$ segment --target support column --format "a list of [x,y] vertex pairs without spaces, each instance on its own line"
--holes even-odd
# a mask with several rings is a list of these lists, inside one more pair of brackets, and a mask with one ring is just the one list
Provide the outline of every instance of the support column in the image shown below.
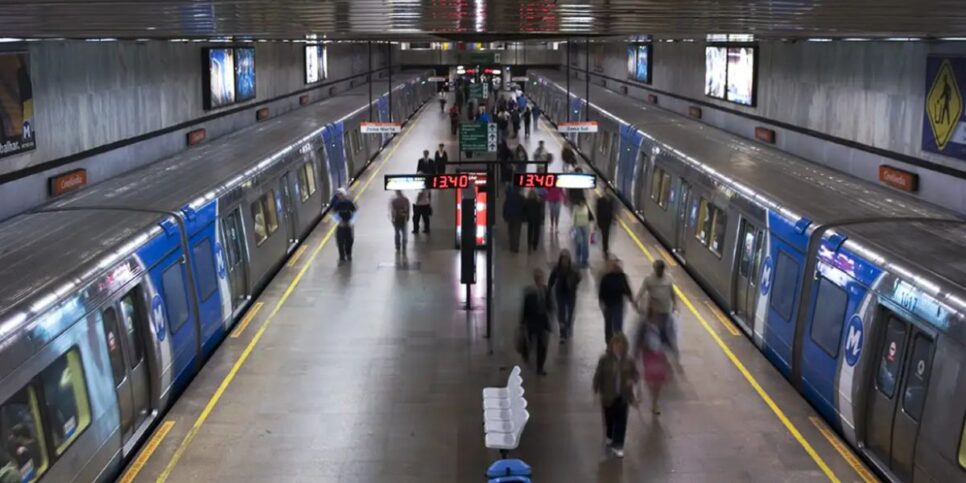
[[368,74],[367,75],[369,95],[369,121],[372,122],[373,120],[373,103],[372,80],[372,43],[370,40],[368,43],[368,70],[367,68]]
[[392,101],[392,93],[393,89],[392,78],[392,65],[391,52],[392,54],[391,42],[386,42],[387,50],[386,48],[387,60],[388,82],[389,86],[388,91],[388,97],[389,121],[392,122],[392,110],[393,106]]
[[585,56],[585,121],[589,121],[589,108],[590,102],[589,93],[590,81],[589,83],[590,75],[590,38],[587,36],[585,44],[586,49]]
[[496,202],[496,195],[498,183],[496,179],[497,171],[495,163],[487,163],[487,189],[486,246],[486,337],[490,339],[492,325],[494,298],[494,268],[495,264],[493,247],[496,242],[493,232],[493,228],[495,224]]
[[566,87],[567,93],[565,101],[565,108],[567,112],[567,121],[571,120],[570,98],[571,94],[571,90],[570,86],[571,82],[571,45],[572,41],[568,37],[567,42],[566,54],[567,78]]

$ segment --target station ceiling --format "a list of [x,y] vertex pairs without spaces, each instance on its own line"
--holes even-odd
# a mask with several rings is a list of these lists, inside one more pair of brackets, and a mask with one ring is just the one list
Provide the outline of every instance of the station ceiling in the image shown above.
[[711,33],[751,33],[761,38],[842,37],[946,37],[966,34],[966,4],[959,0],[524,0],[91,0],[24,0],[0,2],[0,37],[133,38],[188,38],[234,36],[270,39],[300,39],[311,33],[335,39],[424,39],[497,40],[508,38],[586,35],[652,34],[658,37],[698,37]]

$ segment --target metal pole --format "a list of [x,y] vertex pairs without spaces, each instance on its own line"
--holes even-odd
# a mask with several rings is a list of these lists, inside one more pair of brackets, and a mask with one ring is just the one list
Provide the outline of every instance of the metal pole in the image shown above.
[[586,39],[585,66],[585,121],[589,121],[589,102],[590,104],[589,92],[590,64],[589,66],[590,58],[590,39],[588,36]]
[[567,80],[566,84],[567,94],[565,101],[565,108],[567,112],[567,121],[571,120],[570,98],[571,92],[570,84],[571,80],[571,39],[568,38],[566,52]]
[[497,189],[495,163],[487,163],[487,207],[486,230],[486,285],[486,337],[490,339],[492,326],[494,294],[494,263],[495,265],[493,246],[495,242],[495,238],[493,234],[493,230],[496,206],[495,201]]
[[387,41],[387,51],[386,49],[387,55],[388,81],[389,85],[388,92],[389,118],[390,123],[393,119],[392,114],[392,93],[393,89],[392,78],[392,74],[391,43]]
[[368,75],[367,73],[369,96],[369,121],[372,122],[373,120],[373,108],[372,75],[372,43],[370,40],[368,43]]

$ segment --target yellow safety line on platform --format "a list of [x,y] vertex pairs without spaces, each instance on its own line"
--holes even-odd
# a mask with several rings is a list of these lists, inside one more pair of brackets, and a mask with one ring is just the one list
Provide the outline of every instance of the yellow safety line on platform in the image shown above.
[[[277,303],[223,380],[201,413],[197,418],[161,474],[157,478],[157,483],[165,483],[169,477],[186,450],[221,398],[262,337],[265,331],[321,251],[335,232],[337,226],[333,225],[312,252],[307,262],[298,273],[286,289]],[[367,181],[357,192],[352,200],[357,200],[368,187],[372,181],[392,158],[398,148],[413,130],[418,122],[418,118],[407,126],[407,130],[399,137],[397,142]],[[415,115],[419,115],[420,108]]]
[[264,305],[263,302],[256,302],[252,307],[245,315],[235,329],[231,332],[230,337],[233,338],[238,338],[246,329],[255,316],[262,307]]
[[878,483],[879,481],[872,473],[857,457],[845,443],[819,418],[815,416],[808,416],[811,422],[828,441],[831,445],[853,469],[865,483]]
[[667,265],[671,267],[677,267],[678,264],[672,255],[671,255],[662,247],[656,244],[655,243],[654,247],[658,252]]
[[119,483],[132,483],[146,464],[157,448],[176,423],[173,421],[169,420],[164,422],[152,436],[149,441],[128,468],[119,480]]
[[726,329],[729,332],[734,336],[739,336],[740,332],[728,318],[710,301],[704,301],[705,306],[710,310],[715,317]]
[[290,268],[294,268],[297,262],[307,249],[307,245],[303,244],[296,251],[292,256],[286,265]]
[[[772,411],[813,460],[831,482],[840,483],[839,479],[792,422],[788,418],[778,405],[773,400],[730,348],[712,328],[705,318],[700,314],[687,296],[675,284],[674,291],[691,312],[699,321],[703,327]],[[623,228],[649,260],[653,262],[655,258],[622,218],[618,217],[617,219]],[[557,138],[560,135],[550,137],[562,148],[562,144]],[[546,132],[551,133],[553,132],[541,125]]]

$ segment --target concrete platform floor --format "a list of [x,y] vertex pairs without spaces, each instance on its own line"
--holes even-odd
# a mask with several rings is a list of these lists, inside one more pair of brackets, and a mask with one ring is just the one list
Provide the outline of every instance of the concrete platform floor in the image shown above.
[[[396,259],[387,209],[391,194],[381,190],[382,174],[413,172],[421,151],[445,142],[451,156],[456,155],[446,116],[428,104],[353,187],[360,206],[353,262],[340,267],[330,224],[323,221],[257,301],[261,306],[240,336],[227,339],[186,391],[124,475],[124,481],[219,482],[256,481],[355,482],[484,482],[483,471],[500,455],[483,447],[481,387],[504,383],[508,368],[520,362],[513,349],[514,329],[519,320],[520,296],[532,266],[549,266],[561,247],[569,246],[569,216],[565,209],[559,236],[546,232],[541,250],[533,255],[509,253],[504,230],[497,228],[496,310],[492,339],[485,339],[485,314],[481,309],[463,310],[464,290],[459,284],[459,256],[454,247],[455,192],[435,192],[432,234],[411,235],[406,259]],[[602,320],[596,301],[596,280],[604,262],[598,246],[593,246],[592,265],[581,282],[574,340],[565,346],[552,337],[546,378],[527,367],[523,375],[531,418],[516,456],[532,464],[537,482],[874,481],[843,444],[743,335],[721,319],[706,296],[677,265],[670,269],[688,300],[680,310],[681,367],[665,392],[662,415],[654,418],[646,405],[631,412],[624,460],[603,458],[601,414],[590,388],[595,363],[604,348]],[[649,271],[649,257],[665,256],[655,240],[624,212],[613,234],[613,252],[622,259],[634,289]],[[540,138],[557,154],[559,139],[543,121],[525,144],[531,153]],[[475,307],[483,307],[482,275],[471,300]]]

